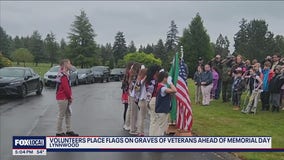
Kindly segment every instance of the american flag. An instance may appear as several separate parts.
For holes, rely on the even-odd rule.
[[[187,131],[191,131],[191,129],[193,121],[191,105],[191,101],[190,101],[187,83],[187,75],[185,69],[185,65],[183,60],[180,61],[180,62],[178,79],[176,87],[177,89],[176,98],[177,96],[177,127],[180,129]]]

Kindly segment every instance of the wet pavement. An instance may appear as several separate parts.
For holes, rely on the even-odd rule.
[[[33,94],[23,99],[18,98],[14,99],[8,98],[8,100],[0,99],[0,123],[1,127],[0,142],[0,160],[71,160],[100,159],[123,160],[129,159],[142,160],[146,159],[149,160],[194,160],[239,160],[230,153],[212,152],[175,152],[177,153],[169,152],[65,152],[48,152],[46,156],[12,156],[12,136],[27,136],[31,135],[36,136],[54,136],[56,132],[57,104],[55,100],[55,90],[51,88],[44,88],[42,96],[37,96]],[[127,132],[122,129],[123,119],[122,120],[123,106],[120,100],[121,95],[120,82],[111,82],[109,83],[98,83],[73,87],[73,91],[74,101],[72,105],[72,123],[74,131],[79,133],[82,136],[130,136]]]

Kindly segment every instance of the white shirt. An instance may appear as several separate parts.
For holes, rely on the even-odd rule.
[[[165,92],[167,88],[165,85],[161,88],[161,92],[160,93],[162,97],[166,96],[167,93]]]

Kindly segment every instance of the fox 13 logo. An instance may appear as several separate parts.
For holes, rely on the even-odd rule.
[[[34,149],[32,148],[41,149],[39,148],[45,149],[46,147],[46,138],[43,136],[13,136],[13,149]]]

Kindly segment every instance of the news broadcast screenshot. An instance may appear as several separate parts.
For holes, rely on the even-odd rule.
[[[91,1],[8,1],[0,1],[0,160],[130,160],[284,160],[284,11],[284,1]]]

